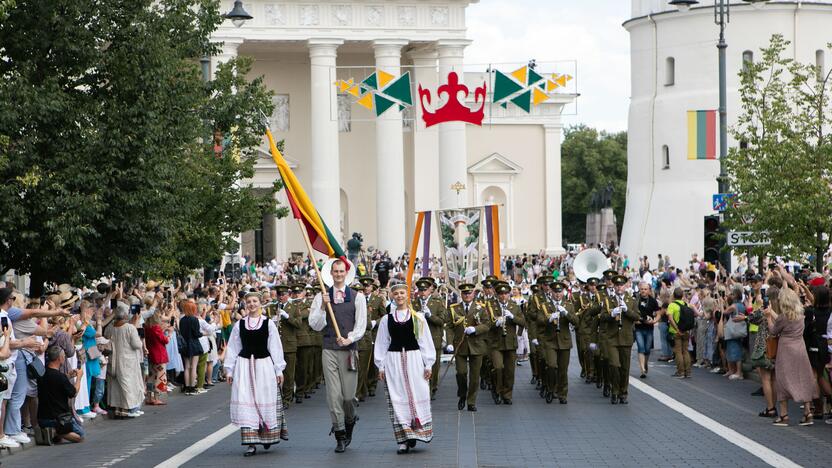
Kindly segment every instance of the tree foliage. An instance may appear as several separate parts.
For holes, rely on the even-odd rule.
[[[233,234],[256,226],[265,211],[276,211],[272,194],[257,194],[239,181],[253,175],[251,148],[262,140],[261,112],[271,113],[271,95],[260,79],[246,80],[252,60],[241,57],[220,67],[213,82],[203,83],[198,58],[217,53],[219,45],[210,43],[210,36],[222,21],[217,0],[59,0],[51,1],[19,0],[0,24],[0,136],[0,189],[6,214],[0,228],[2,268],[31,274],[34,293],[44,281],[79,281],[105,274],[143,274],[169,276],[200,267],[221,256],[224,250],[235,250]],[[211,131],[226,137],[222,154],[213,153]]]
[[[737,194],[739,203],[727,211],[729,229],[768,233],[772,241],[770,246],[757,248],[755,252],[799,258],[805,255],[815,255],[820,263],[832,228],[832,144],[826,132],[830,121],[830,70],[822,75],[815,65],[799,63],[785,56],[789,42],[780,35],[773,35],[767,48],[762,49],[761,61],[747,64],[741,75],[740,93],[742,109],[732,133],[735,139],[744,143],[730,150],[727,165],[732,191]]]
[[[580,243],[585,241],[586,229],[586,216],[588,212],[592,194],[596,190],[603,190],[610,183],[613,188],[612,206],[615,214],[619,233],[623,222],[626,193],[627,165],[627,132],[608,133],[580,125],[566,130],[562,148],[562,210],[563,238],[565,243]]]

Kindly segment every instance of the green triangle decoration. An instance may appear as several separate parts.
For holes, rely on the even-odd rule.
[[[410,76],[409,72],[406,72],[387,86],[382,92],[386,95],[408,105],[412,105],[412,100]]]
[[[493,102],[498,102],[523,89],[523,86],[519,85],[512,79],[498,70],[495,73],[495,77],[493,97]]]
[[[531,90],[527,90],[519,95],[511,99],[513,103],[522,109],[529,114],[531,105],[530,100],[531,94]]]
[[[546,80],[542,81],[536,85],[539,89],[545,92],[546,90]]]
[[[500,105],[503,109],[507,109],[508,105],[507,107],[508,102],[507,101],[503,101],[505,102],[500,103]]]
[[[375,90],[379,89],[378,88],[378,85],[377,76],[375,72],[370,75],[361,82],[361,83]]]
[[[398,105],[399,111],[403,111],[405,108],[405,106],[404,106],[400,104]]]
[[[529,76],[528,80],[529,84],[534,84],[538,82],[538,81],[545,80],[545,78],[530,68],[529,71]]]
[[[387,110],[396,103],[393,101],[377,94],[372,97],[374,97],[374,101],[376,112],[376,116],[380,116]]]

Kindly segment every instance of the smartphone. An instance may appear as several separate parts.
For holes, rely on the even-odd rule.
[[[130,313],[133,315],[138,315],[141,311],[141,304],[132,304],[130,307]]]
[[[9,325],[8,318],[9,317],[4,316],[2,317],[0,317],[0,328],[1,326],[3,330],[7,329]]]
[[[762,298],[763,302],[763,306],[764,308],[768,308],[770,303],[769,299],[767,295],[763,295]]]
[[[110,308],[111,310],[115,310],[117,306],[117,300],[115,299],[111,299],[110,302]]]

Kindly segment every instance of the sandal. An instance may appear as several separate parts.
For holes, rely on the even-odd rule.
[[[803,416],[799,423],[800,426],[810,426],[814,424],[814,420],[811,414],[809,414]]]
[[[758,416],[763,417],[774,417],[777,415],[776,410],[775,408],[767,408],[759,413],[758,412]]]
[[[776,426],[782,427],[786,427],[790,424],[788,424],[789,418],[787,414],[781,416],[774,420],[773,425]]]
[[[256,454],[256,447],[252,445],[249,445],[244,454],[244,457],[248,457],[253,456]]]

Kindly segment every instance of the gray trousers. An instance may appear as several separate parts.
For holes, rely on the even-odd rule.
[[[349,351],[323,349],[322,356],[322,366],[327,395],[327,401],[331,416],[333,426],[335,430],[345,430],[345,420],[353,420],[355,416],[355,397],[357,385],[358,372],[349,370]]]

